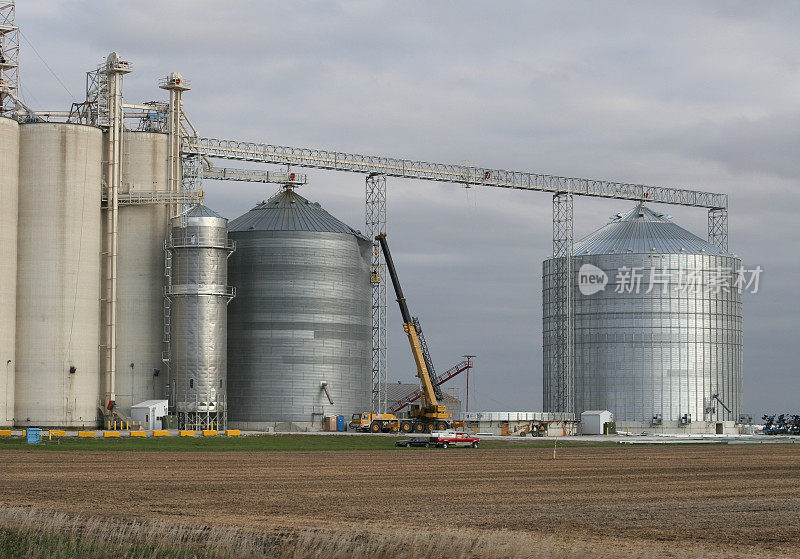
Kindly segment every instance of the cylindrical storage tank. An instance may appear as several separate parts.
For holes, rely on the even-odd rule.
[[[162,352],[164,348],[164,242],[167,237],[169,222],[169,206],[164,204],[141,203],[151,197],[153,192],[168,190],[167,177],[167,134],[126,130],[123,135],[120,197],[121,201],[118,220],[116,370],[116,403],[124,414],[130,415],[130,406],[146,400],[163,397],[167,374],[162,362]]]
[[[238,246],[230,261],[230,282],[237,290],[237,297],[229,306],[229,378],[228,389],[231,423],[246,428],[274,427],[286,429],[320,427],[325,416],[348,414],[368,409],[371,391],[371,329],[370,240],[288,188],[231,222],[228,233]]]
[[[227,236],[227,220],[203,205],[198,205],[172,218],[168,245],[171,253],[170,266],[170,280],[167,292],[171,302],[170,317],[170,363],[174,405],[180,427],[188,429],[212,429],[226,427],[227,346],[227,306],[234,293],[227,283],[227,262],[233,247]]]
[[[675,224],[670,218],[641,205],[624,215],[619,213],[610,223],[575,244],[572,261],[576,414],[589,410],[610,410],[618,427],[707,430],[717,428],[712,423],[737,421],[741,408],[742,386],[742,317],[741,294],[735,283],[742,261]],[[555,410],[558,384],[551,361],[554,355],[555,259],[548,259],[543,264],[544,340],[544,410]]]
[[[0,118],[0,349],[0,415],[0,426],[9,426],[13,424],[14,412],[14,392],[16,362],[15,343],[16,321],[16,300],[18,193],[19,131],[18,122],[8,118]]]
[[[92,426],[96,423],[100,401],[100,381],[99,360],[100,326],[101,192],[102,133],[98,128],[66,123],[29,123],[20,125],[18,238],[16,372],[15,421],[18,425],[59,426]]]

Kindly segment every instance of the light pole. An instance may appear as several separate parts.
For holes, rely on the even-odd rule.
[[[466,380],[466,412],[469,412],[469,374],[472,367],[472,359],[477,356],[473,355],[463,355],[463,357],[467,359]]]

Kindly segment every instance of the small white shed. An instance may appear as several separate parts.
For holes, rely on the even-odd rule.
[[[140,422],[142,430],[158,430],[162,429],[162,418],[168,414],[168,400],[147,400],[135,405],[131,406],[131,419],[136,422]]]
[[[604,434],[604,424],[608,422],[613,422],[613,414],[607,410],[588,410],[581,413],[581,417],[580,428],[581,434],[588,435],[600,435]]]

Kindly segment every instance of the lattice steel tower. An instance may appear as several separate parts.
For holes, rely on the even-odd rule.
[[[372,243],[371,279],[372,288],[372,391],[371,410],[375,413],[385,413],[387,406],[387,394],[386,390],[387,374],[387,343],[386,333],[387,311],[387,287],[384,258],[375,238],[378,234],[386,232],[386,177],[379,174],[369,174],[366,179],[366,233]]]
[[[19,82],[19,29],[15,24],[15,2],[0,2],[0,116],[13,117],[17,110]]]

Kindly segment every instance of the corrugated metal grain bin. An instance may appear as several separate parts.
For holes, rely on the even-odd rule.
[[[341,413],[349,417],[353,412],[368,409],[371,390],[371,327],[370,240],[290,189],[286,189],[229,223],[230,236],[238,245],[230,260],[230,282],[238,291],[229,308],[228,353],[230,421],[251,428],[258,428],[279,422],[321,426],[323,416]]]
[[[227,237],[227,220],[201,203],[172,218],[169,243],[171,255],[171,280],[168,290],[171,306],[170,346],[171,350],[171,375],[174,380],[174,400],[180,429],[213,429],[226,427],[227,415],[226,397],[227,389],[227,306],[235,292],[227,284],[227,262],[234,245]]]
[[[574,272],[573,297],[576,412],[601,409],[611,410],[617,422],[655,422],[653,418],[677,424],[684,415],[708,421],[737,420],[741,409],[742,379],[742,296],[735,284],[741,260],[678,226],[668,217],[640,204],[626,214],[618,214],[610,223],[575,244],[572,268]],[[548,259],[543,264],[544,400],[545,411],[558,411],[558,381],[553,364],[555,340],[555,259]],[[580,281],[591,276],[606,280],[590,285]]]

